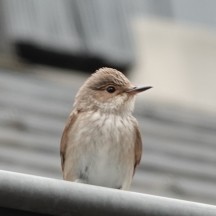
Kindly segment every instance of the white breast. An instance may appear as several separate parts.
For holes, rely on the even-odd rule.
[[[77,180],[85,183],[109,187],[127,189],[131,182],[133,174],[134,158],[134,128],[131,121],[131,116],[118,116],[113,114],[107,115],[102,115],[98,112],[92,113],[91,112],[83,114],[78,118],[75,124],[72,128],[69,136],[68,155],[65,167],[67,167],[67,173],[74,177],[75,175]]]

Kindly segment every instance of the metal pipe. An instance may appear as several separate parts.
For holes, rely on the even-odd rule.
[[[216,216],[216,206],[179,200],[143,194],[100,187],[76,183],[68,182],[61,180],[51,179],[29,175],[4,171],[0,171],[0,207],[39,213],[53,215],[98,215],[109,216],[122,215],[127,216],[129,215],[166,216]]]

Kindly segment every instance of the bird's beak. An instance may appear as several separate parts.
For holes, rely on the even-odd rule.
[[[134,87],[127,90],[125,91],[128,93],[136,94],[147,90],[153,87],[151,86],[143,86],[139,87]]]

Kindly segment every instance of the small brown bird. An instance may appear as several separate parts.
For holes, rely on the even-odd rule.
[[[62,135],[60,151],[63,177],[66,180],[101,186],[126,190],[130,187],[135,170],[141,159],[142,149],[142,143],[137,121],[132,115],[136,94],[151,88],[150,86],[144,87],[136,87],[120,72],[111,68],[101,68],[90,76],[79,90],[76,96],[72,112],[69,117]]]

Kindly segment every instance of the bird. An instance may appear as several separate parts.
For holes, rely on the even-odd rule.
[[[140,162],[142,153],[142,139],[137,120],[132,114],[135,102],[135,96],[139,93],[152,88],[151,86],[140,86],[133,85],[125,75],[116,69],[104,67],[97,70],[85,81],[76,94],[72,111],[69,116],[62,134],[60,146],[61,165],[64,180],[69,181],[111,188],[125,190],[129,190],[137,166]]]

